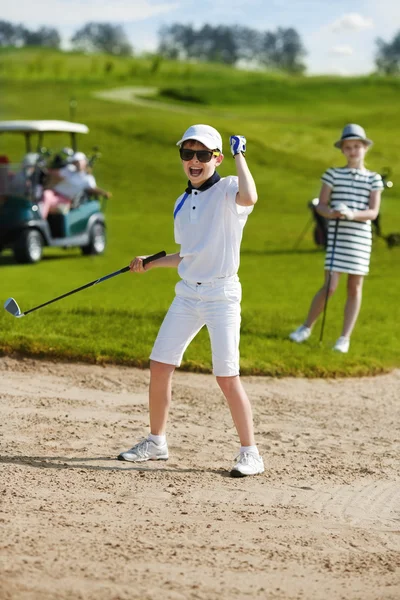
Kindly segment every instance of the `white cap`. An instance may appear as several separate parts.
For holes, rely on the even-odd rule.
[[[178,141],[176,145],[178,146],[182,145],[184,141],[191,140],[195,140],[200,142],[206,147],[211,150],[219,149],[222,153],[222,140],[221,136],[218,131],[214,128],[208,125],[201,124],[197,124],[188,128],[183,135],[183,137]]]
[[[87,160],[87,159],[86,155],[82,152],[75,152],[68,158],[68,162],[75,162],[83,160]]]
[[[35,166],[39,159],[39,155],[38,153],[30,152],[25,155],[22,161],[22,166],[27,167]]]

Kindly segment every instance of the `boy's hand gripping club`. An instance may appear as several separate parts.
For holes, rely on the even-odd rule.
[[[104,276],[89,283],[73,290],[35,307],[25,312],[21,312],[20,308],[14,298],[9,298],[5,301],[4,306],[5,310],[17,318],[25,316],[28,314],[46,306],[59,300],[83,290],[114,277],[130,270],[130,266],[129,265],[110,274]],[[162,257],[166,256],[165,250],[158,253],[147,257],[143,259],[143,266]]]

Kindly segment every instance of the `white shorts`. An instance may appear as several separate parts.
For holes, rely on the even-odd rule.
[[[206,325],[210,336],[212,355],[213,373],[217,376],[235,376],[239,374],[239,350],[241,311],[241,286],[238,275],[230,277],[218,279],[210,283],[196,284],[181,280],[176,284],[175,291],[176,295],[163,321],[149,359],[160,362],[180,366],[184,352],[190,343],[203,326]]]

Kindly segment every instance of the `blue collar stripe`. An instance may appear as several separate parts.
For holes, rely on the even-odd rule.
[[[174,212],[174,219],[175,219],[178,213],[181,209],[183,206],[189,194],[186,191],[182,199],[178,205],[177,206]]]

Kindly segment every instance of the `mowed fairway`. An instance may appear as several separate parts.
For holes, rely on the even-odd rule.
[[[17,266],[6,252],[0,258],[2,298],[15,297],[23,311],[128,264],[132,256],[164,250],[174,252],[172,205],[186,184],[174,144],[186,127],[193,122],[207,122],[219,128],[224,138],[226,158],[220,169],[222,175],[232,173],[233,165],[228,146],[229,134],[242,133],[248,137],[248,161],[258,185],[259,201],[245,228],[240,273],[243,286],[242,372],[251,374],[325,376],[330,375],[380,373],[398,365],[400,247],[389,250],[383,240],[375,239],[370,275],[365,284],[364,302],[349,356],[334,356],[330,349],[340,332],[345,289],[345,280],[330,303],[323,347],[318,346],[318,331],[304,347],[293,347],[286,337],[304,318],[312,294],[322,282],[323,252],[314,246],[311,227],[297,249],[293,249],[311,214],[306,204],[319,193],[321,173],[329,166],[342,164],[341,156],[332,145],[345,122],[361,122],[375,142],[368,159],[368,166],[379,171],[387,166],[393,167],[394,188],[383,193],[382,226],[384,233],[400,231],[400,186],[397,182],[400,153],[397,133],[399,122],[398,105],[399,81],[387,79],[298,79],[236,71],[227,68],[163,63],[155,74],[147,63],[115,63],[114,71],[106,77],[101,71],[102,59],[96,64],[83,57],[53,58],[51,53],[30,58],[17,53],[3,56],[3,77],[2,118],[69,118],[69,98],[77,98],[76,119],[89,125],[91,134],[82,137],[82,149],[88,151],[96,144],[103,153],[95,171],[99,184],[114,193],[107,206],[108,248],[104,257],[81,257],[79,250],[47,250],[45,259],[37,266]],[[154,337],[173,296],[177,273],[159,269],[139,278],[126,274],[16,321],[3,311],[0,316],[2,352],[18,351],[31,355],[146,365]],[[96,98],[94,92],[125,86],[169,88],[159,99],[174,109],[138,105]],[[202,332],[186,352],[184,368],[206,372],[211,369],[207,332]],[[1,135],[1,152],[20,158],[23,152],[22,140]],[[45,142],[56,151],[69,140],[53,137]],[[176,97],[189,95],[198,102],[179,102]]]

